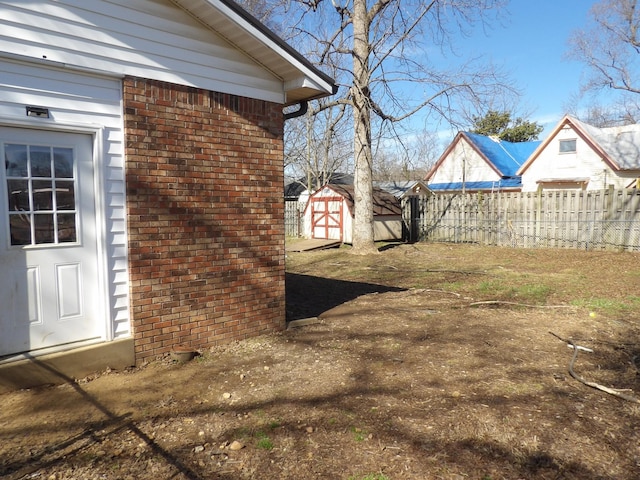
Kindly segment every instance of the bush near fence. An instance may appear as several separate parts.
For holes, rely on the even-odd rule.
[[[611,189],[596,191],[565,191],[509,192],[454,194],[437,194],[413,200],[412,216],[408,219],[418,229],[420,241],[431,241],[460,243],[468,242],[486,245],[532,248],[541,247],[588,249],[610,249],[636,251],[640,250],[640,192],[636,189],[617,190]],[[410,202],[404,202],[405,210],[410,206]]]

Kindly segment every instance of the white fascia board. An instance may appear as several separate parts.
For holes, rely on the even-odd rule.
[[[316,97],[329,95],[333,94],[334,83],[332,79],[309,63],[291,47],[265,27],[261,28],[257,27],[258,21],[253,22],[248,18],[249,14],[243,15],[239,13],[240,7],[233,8],[226,0],[201,0],[220,15],[235,24],[244,35],[250,37],[253,42],[257,42],[261,46],[266,47],[280,59],[280,65],[276,65],[275,61],[269,63],[269,58],[257,58],[251,55],[251,49],[247,47],[248,41],[243,42],[238,38],[233,38],[202,17],[197,17],[208,25],[251,58],[279,78],[283,79],[285,92],[302,87],[318,90]],[[177,4],[193,14],[193,0],[172,0]],[[282,71],[282,61],[289,66],[289,71]],[[301,78],[305,79],[301,86]]]

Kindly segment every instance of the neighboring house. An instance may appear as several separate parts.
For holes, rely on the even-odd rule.
[[[310,197],[304,213],[304,230],[306,238],[334,240],[338,240],[343,243],[351,244],[353,239],[354,203],[354,187],[350,185],[338,185],[328,184],[313,193]],[[399,199],[381,189],[373,188],[374,241],[397,240],[402,239],[402,211]]]
[[[521,191],[521,179],[516,173],[541,142],[535,141],[514,143],[501,140],[497,138],[466,132],[459,132],[429,172],[425,180],[430,190],[438,193],[491,191]]]
[[[522,176],[522,191],[535,191],[539,189],[567,189],[600,190],[612,186],[616,188],[637,188],[640,175],[640,125],[630,125],[621,127],[599,128],[586,124],[570,116],[565,116],[523,165],[519,169],[517,173]]]
[[[230,0],[72,0],[19,2],[0,0],[0,155],[5,159],[0,170],[0,348],[1,386],[24,387],[29,369],[46,361],[63,376],[80,375],[108,366],[116,368],[157,358],[179,345],[195,350],[284,328],[285,324],[283,165],[283,108],[323,96],[333,93],[334,82]],[[60,362],[61,352],[79,355],[74,362]]]

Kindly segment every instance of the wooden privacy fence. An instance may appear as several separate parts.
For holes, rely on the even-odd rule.
[[[306,204],[300,202],[296,199],[287,199],[285,201],[285,235],[288,237],[299,237],[303,235],[303,222],[304,208]]]
[[[610,189],[598,191],[551,191],[516,193],[511,192],[460,194],[434,194],[428,197],[409,199],[403,203],[405,222],[418,231],[418,240],[461,243],[467,242],[499,246],[522,247],[553,247],[558,248],[640,250],[640,192],[636,190],[619,190]]]

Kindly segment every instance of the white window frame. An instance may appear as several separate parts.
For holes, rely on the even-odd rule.
[[[577,149],[577,140],[576,138],[573,138],[569,139],[563,139],[559,140],[559,154],[575,154]],[[573,148],[571,150],[567,150],[563,149],[563,145],[570,145],[573,144]]]

